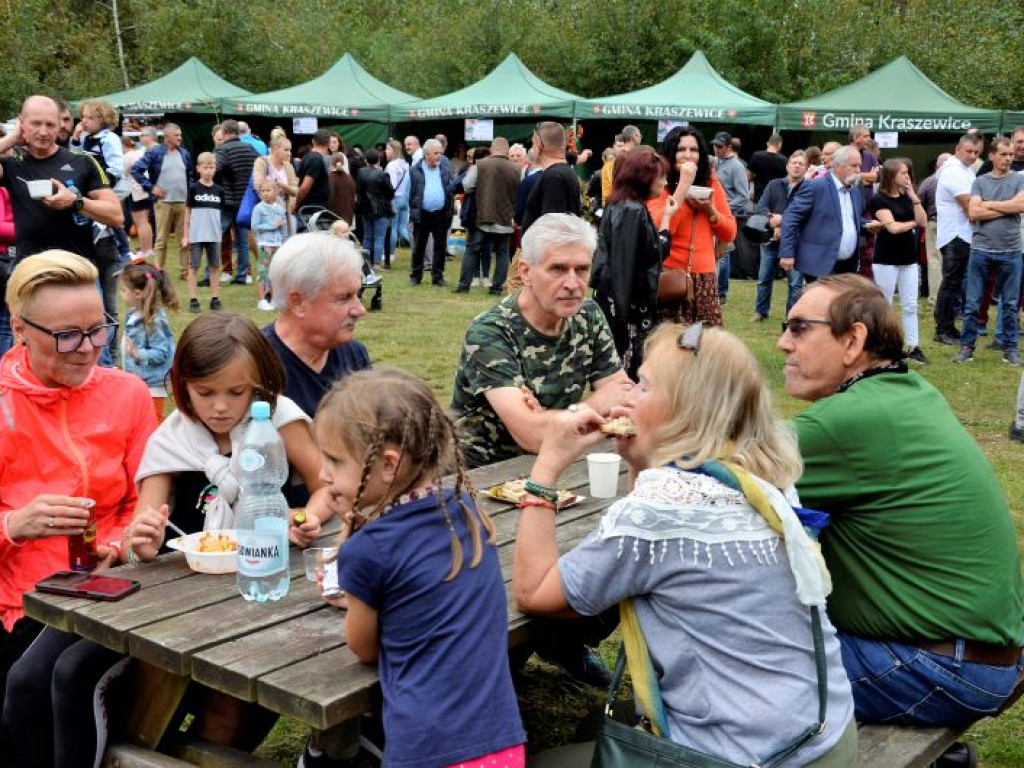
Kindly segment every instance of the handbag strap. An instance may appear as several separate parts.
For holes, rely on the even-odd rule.
[[[645,670],[652,670],[647,647],[635,611],[632,598],[620,602],[623,641],[620,647],[605,710],[606,715],[611,716],[627,663],[631,672],[635,696],[640,701],[656,735],[667,739],[667,724],[664,720],[663,705],[657,681],[652,674],[647,674]],[[797,738],[756,765],[760,768],[773,768],[786,760],[813,738],[824,731],[827,711],[827,671],[822,627],[819,606],[810,606],[811,624],[817,681],[818,705],[817,722],[805,729]],[[638,654],[632,650],[633,646],[641,649]],[[737,764],[734,768],[750,768]],[[635,654],[641,657],[634,660]]]

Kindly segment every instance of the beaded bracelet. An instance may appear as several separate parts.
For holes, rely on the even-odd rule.
[[[529,507],[539,507],[551,510],[557,512],[558,510],[557,506],[553,503],[548,501],[537,499],[525,499],[518,503],[517,507],[521,509]]]
[[[537,483],[529,478],[525,482],[524,487],[527,493],[537,496],[553,503],[557,502],[559,495],[557,488]]]

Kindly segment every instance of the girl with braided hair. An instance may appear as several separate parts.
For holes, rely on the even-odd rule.
[[[424,383],[398,370],[379,369],[354,373],[335,385],[319,405],[315,421],[316,440],[323,457],[322,479],[330,490],[343,523],[337,567],[340,587],[347,592],[346,641],[363,663],[378,663],[384,700],[385,766],[524,765],[524,736],[507,661],[507,605],[492,521],[476,504],[450,419]],[[454,487],[445,488],[441,477],[454,470]]]

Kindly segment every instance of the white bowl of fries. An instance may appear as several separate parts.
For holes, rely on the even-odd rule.
[[[191,534],[166,541],[167,547],[184,553],[188,564],[192,570],[202,573],[215,574],[234,573],[237,569],[237,532],[233,530],[213,530]]]

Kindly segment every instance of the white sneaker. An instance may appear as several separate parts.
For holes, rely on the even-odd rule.
[[[221,284],[229,283],[232,281],[233,277],[232,273],[228,272],[222,272],[220,276],[219,280]]]
[[[490,279],[484,276],[481,280],[481,286],[489,289],[492,287],[492,283]]]
[[[263,311],[275,311],[275,307],[271,303],[265,299],[261,299],[257,305],[257,309]]]
[[[249,285],[253,284],[254,280],[252,276],[253,275],[246,275],[245,280],[245,285]]]

